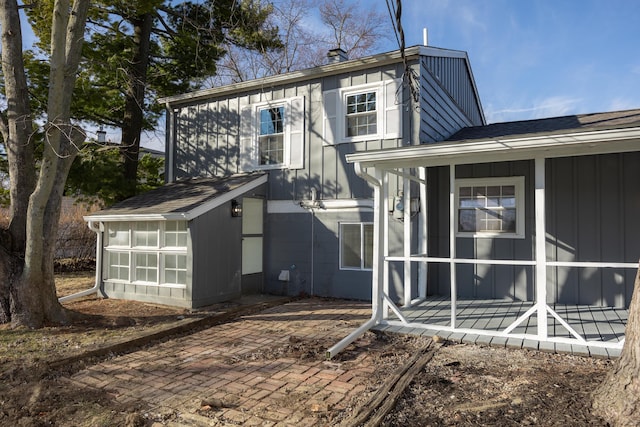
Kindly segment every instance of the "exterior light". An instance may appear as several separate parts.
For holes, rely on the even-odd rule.
[[[106,143],[106,132],[101,126],[97,132],[97,142],[102,144]]]
[[[242,215],[242,205],[235,200],[231,200],[231,216],[234,217],[241,217]]]

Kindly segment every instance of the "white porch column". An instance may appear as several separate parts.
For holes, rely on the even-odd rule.
[[[428,212],[427,193],[427,186],[426,184],[427,176],[425,167],[418,167],[418,174],[420,180],[419,201],[420,205],[419,209],[418,230],[417,234],[418,244],[418,253],[428,257],[428,221],[427,216]],[[426,299],[427,293],[427,278],[428,266],[426,262],[419,262],[418,279],[418,297],[421,299]]]
[[[372,311],[376,318],[376,322],[380,322],[382,318],[383,299],[384,285],[382,277],[384,277],[385,263],[384,259],[385,233],[386,226],[383,219],[387,216],[388,202],[384,190],[386,186],[383,184],[382,186],[374,185],[374,217],[373,246],[372,285]],[[377,169],[375,169],[374,176],[379,182],[383,182],[383,174]]]
[[[456,319],[457,289],[455,257],[456,259],[456,227],[457,221],[455,217],[455,164],[451,164],[449,169],[450,183],[449,206],[449,217],[450,257],[450,273],[451,311],[451,327],[456,328]]]
[[[535,160],[535,247],[536,251],[535,256],[536,263],[535,268],[536,298],[537,316],[537,335],[540,340],[546,339],[548,334],[547,330],[546,277],[546,235],[545,212],[545,158],[538,156]]]
[[[404,233],[403,240],[403,253],[405,260],[403,264],[404,288],[404,293],[403,303],[404,307],[410,307],[412,298],[411,292],[412,278],[412,264],[410,260],[411,252],[411,200],[411,186],[410,182],[407,178],[403,178],[403,204],[404,208],[403,215],[403,229]]]
[[[379,297],[382,304],[382,316],[384,319],[388,318],[388,313],[389,309],[388,304],[382,296],[389,295],[389,273],[388,262],[385,260],[389,253],[388,239],[389,233],[389,174],[384,170],[381,171],[375,170],[382,175],[376,177],[382,181],[381,196],[381,208],[378,213],[381,217],[376,224],[382,224],[380,240],[379,243],[380,253],[379,262],[380,260],[379,273],[383,276],[378,278],[382,285],[381,289],[384,294],[380,293]]]

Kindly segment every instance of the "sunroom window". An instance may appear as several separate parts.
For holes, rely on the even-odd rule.
[[[116,222],[107,224],[107,235],[105,248],[107,261],[104,271],[106,281],[133,283],[137,285],[154,286],[185,287],[187,283],[187,246],[188,234],[186,221],[170,221],[152,222],[141,221],[137,222]]]
[[[524,177],[509,177],[505,178],[492,178],[462,179],[456,181],[457,236],[491,237],[524,237],[524,196],[523,192],[524,182]]]

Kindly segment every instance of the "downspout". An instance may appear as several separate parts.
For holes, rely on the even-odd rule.
[[[100,290],[100,286],[102,281],[102,246],[104,225],[100,222],[91,221],[88,221],[88,226],[92,231],[96,232],[97,241],[96,246],[96,272],[95,283],[93,287],[87,290],[59,298],[58,302],[64,302],[90,295],[95,293],[103,296]]]
[[[380,229],[380,215],[385,214],[379,205],[376,210],[374,204],[374,242],[379,242],[374,247],[374,268],[372,280],[372,314],[370,319],[326,351],[327,360],[333,357],[349,345],[382,320],[382,307],[379,289],[379,274],[380,268],[379,264],[380,258],[379,254],[382,249],[379,243],[381,230]],[[358,161],[354,166],[356,174],[372,185],[374,189],[374,202],[383,203],[382,196],[382,182],[377,178],[369,174],[364,170]]]

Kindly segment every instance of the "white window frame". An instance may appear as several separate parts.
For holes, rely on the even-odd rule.
[[[339,259],[339,270],[356,271],[372,271],[372,268],[366,268],[365,252],[365,226],[369,226],[373,227],[373,222],[341,222],[338,224],[339,228],[339,249],[338,253]],[[349,266],[343,266],[343,227],[352,225],[360,225],[360,268]],[[373,246],[371,249],[371,253],[373,253]]]
[[[240,167],[242,171],[249,172],[257,170],[298,169],[304,168],[304,142],[306,130],[305,125],[305,100],[303,96],[288,98],[278,99],[250,104],[241,108],[240,121]],[[265,109],[284,107],[283,122],[283,163],[275,164],[261,165],[259,145],[260,133],[260,111]]]
[[[340,117],[341,123],[344,127],[341,131],[341,135],[344,140],[350,142],[360,141],[368,139],[377,139],[381,137],[382,118],[381,109],[383,102],[381,86],[377,85],[368,89],[364,88],[360,90],[356,90],[352,89],[347,91],[343,91],[341,95],[342,103],[344,109]],[[350,118],[356,118],[370,115],[375,115],[375,120],[376,132],[350,136],[348,135],[349,127],[348,123]],[[348,108],[349,103],[348,100],[351,97],[357,97],[360,95],[367,95],[374,94],[375,98],[375,110],[371,111],[361,112],[349,113]]]
[[[285,100],[255,104],[253,110],[254,133],[253,137],[255,146],[255,152],[257,156],[256,163],[256,169],[260,170],[279,169],[286,168],[290,161],[291,127],[291,106],[289,101]],[[261,111],[281,107],[284,109],[282,120],[283,120],[283,130],[282,134],[283,146],[283,160],[281,163],[267,164],[260,164],[261,153],[260,150],[260,136],[261,119],[260,115]]]
[[[397,139],[402,137],[402,123],[403,119],[401,83],[401,79],[389,79],[371,83],[324,91],[323,96],[324,111],[323,138],[325,144],[336,144],[357,142],[386,139]],[[376,92],[376,133],[363,135],[347,136],[347,100],[349,96],[368,93]]]
[[[166,226],[168,222],[162,221],[140,222],[133,221],[129,222],[117,223],[117,228],[122,228],[120,224],[126,224],[129,230],[129,242],[128,246],[105,246],[105,250],[107,257],[105,269],[107,276],[104,281],[116,283],[129,283],[139,285],[178,288],[186,289],[187,283],[182,284],[176,283],[167,283],[165,279],[165,255],[169,254],[174,255],[187,257],[188,233],[188,224],[185,220],[186,226],[185,230],[169,231],[169,233],[174,233],[178,234],[183,233],[187,234],[187,239],[184,247],[169,246],[165,246]],[[146,280],[140,280],[136,275],[136,256],[142,254],[155,256],[157,261],[156,264],[157,273],[155,282],[151,282]],[[158,232],[156,246],[136,246],[134,230],[143,222],[149,224],[156,224]],[[128,280],[109,277],[109,271],[112,257],[124,252],[129,256],[128,275]],[[176,271],[185,271],[187,274],[185,276],[188,282],[188,264],[186,269],[172,269]],[[118,266],[122,268],[125,266]]]
[[[453,219],[456,224],[456,237],[489,238],[505,238],[520,239],[525,238],[525,180],[524,176],[512,176],[510,177],[492,177],[474,178],[456,179],[455,184],[455,210]],[[488,230],[468,232],[469,231],[459,231],[460,191],[462,187],[504,186],[513,185],[515,192],[516,228],[515,232],[489,231]]]

